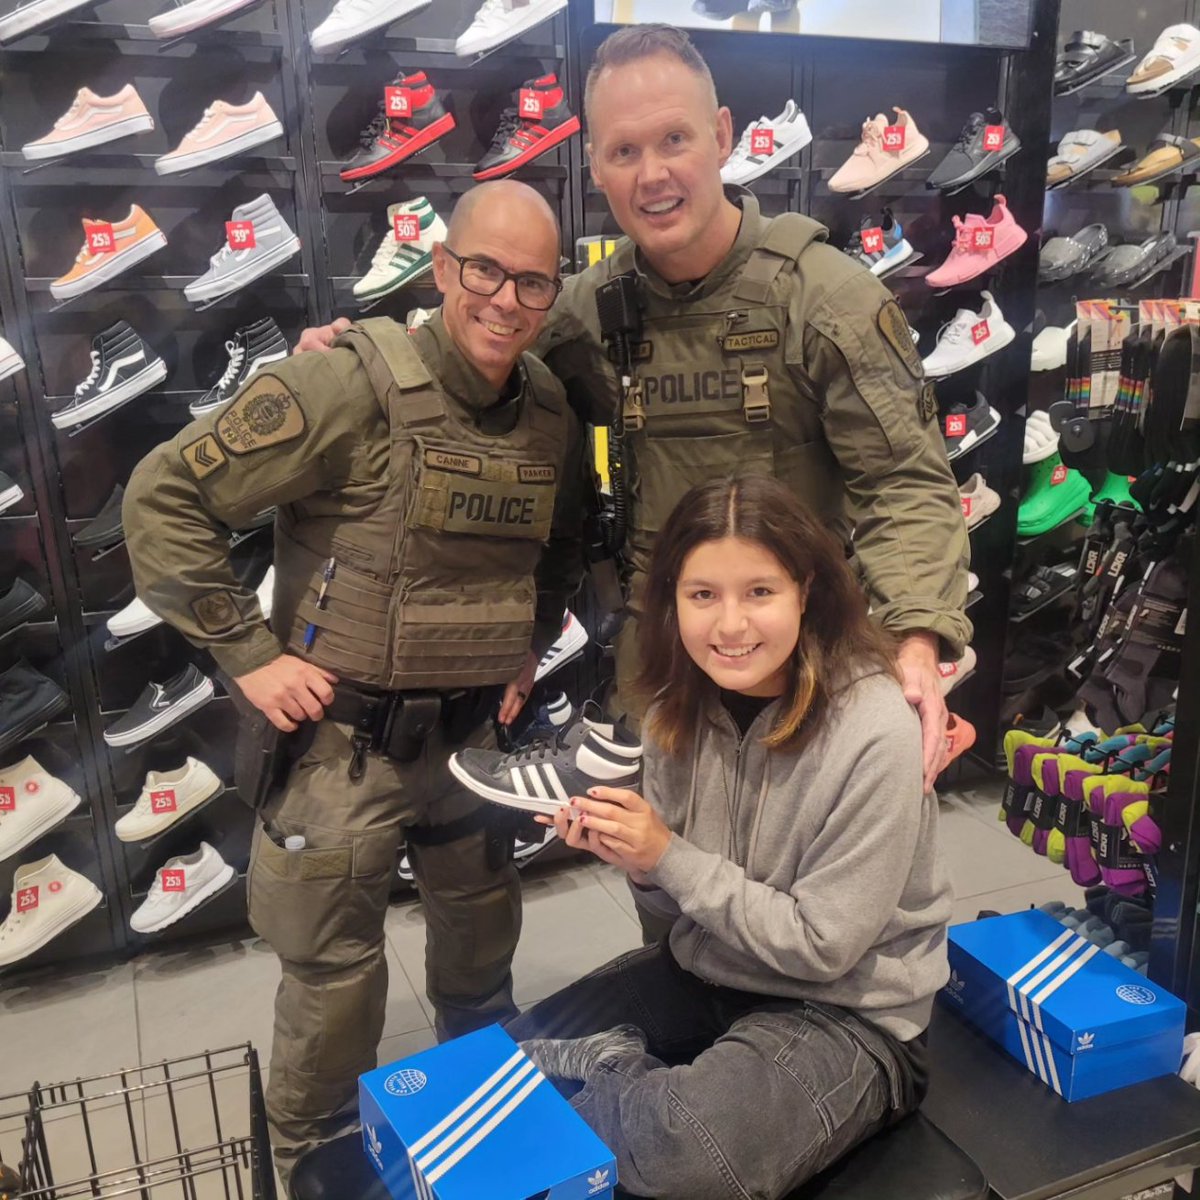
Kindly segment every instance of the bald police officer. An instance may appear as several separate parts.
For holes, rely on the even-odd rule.
[[[267,1101],[277,1163],[285,1179],[298,1155],[332,1136],[353,1110],[357,1075],[374,1067],[388,993],[383,921],[400,845],[406,839],[427,922],[427,981],[439,1036],[455,1036],[513,1015],[510,966],[520,927],[520,887],[511,861],[494,853],[478,799],[455,786],[445,763],[458,744],[487,745],[488,705],[503,694],[499,719],[511,722],[531,690],[537,659],[559,633],[565,602],[580,578],[584,444],[561,385],[529,350],[558,294],[559,231],[546,201],[524,184],[508,181],[481,185],[458,201],[446,242],[432,248],[442,310],[412,336],[391,320],[365,320],[345,330],[331,353],[297,355],[250,380],[228,407],[193,423],[138,465],[125,495],[124,520],[138,594],[150,607],[212,655],[270,727],[292,734],[290,771],[264,803],[254,837],[248,883],[251,924],[276,950],[282,964]],[[268,629],[253,593],[229,569],[228,531],[276,504],[276,606]]]
[[[719,171],[733,146],[731,115],[718,104],[710,72],[684,32],[666,25],[638,25],[615,32],[597,50],[588,78],[586,100],[591,174],[627,238],[607,260],[571,279],[538,348],[580,410],[601,426],[623,409],[620,388],[600,341],[595,289],[621,273],[637,272],[643,298],[644,340],[636,349],[644,425],[627,420],[624,455],[630,480],[630,522],[626,558],[628,604],[634,618],[653,536],[677,500],[694,482],[735,469],[774,473],[826,518],[854,551],[875,617],[898,636],[906,696],[921,712],[927,788],[946,758],[946,711],[939,687],[938,662],[959,657],[972,631],[964,612],[968,543],[960,503],[938,426],[936,401],[895,298],[865,269],[827,244],[828,229],[797,213],[766,220],[749,190],[722,187]],[[627,620],[617,646],[618,693],[634,675],[635,624]],[[336,325],[306,332],[300,347],[314,348],[333,339]],[[636,715],[636,700],[626,693],[619,700]]]

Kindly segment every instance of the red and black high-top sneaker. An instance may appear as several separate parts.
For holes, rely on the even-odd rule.
[[[479,162],[473,175],[476,180],[488,180],[507,175],[555,147],[580,130],[580,120],[567,108],[562,89],[553,73],[534,80],[527,81],[514,96],[515,105],[504,110],[490,149]]]
[[[405,89],[410,112],[405,116],[389,116],[386,111],[386,101],[381,101],[377,115],[362,135],[362,147],[340,171],[341,180],[350,182],[372,177],[394,167],[425,148],[455,128],[455,117],[444,108],[442,97],[429,82],[424,71],[398,77],[391,86]]]

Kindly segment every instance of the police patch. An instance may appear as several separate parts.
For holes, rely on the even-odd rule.
[[[229,630],[239,622],[240,615],[230,593],[224,590],[207,593],[191,603],[191,608],[198,622],[206,632],[215,634]]]
[[[521,483],[532,484],[554,484],[556,477],[556,467],[552,464],[545,465],[518,465],[518,478]]]
[[[293,440],[306,432],[306,422],[302,409],[285,385],[274,376],[262,376],[255,379],[232,403],[219,419],[215,427],[216,438],[224,448],[236,455],[247,454]]]
[[[779,345],[780,339],[779,330],[767,329],[748,331],[724,335],[721,339],[722,350],[726,353],[743,352],[773,348]]]
[[[935,384],[931,381],[927,381],[923,387],[918,399],[918,411],[925,424],[931,422],[937,414],[938,408]]]
[[[634,362],[647,362],[652,359],[653,351],[653,343],[649,341],[639,341],[631,344],[630,349],[631,357]]]
[[[435,469],[472,476],[481,476],[483,468],[482,459],[475,455],[452,452],[434,449],[426,449],[424,453],[424,461],[426,465]]]
[[[883,336],[896,352],[906,367],[915,379],[922,379],[924,374],[921,358],[913,342],[908,322],[895,299],[890,299],[881,308],[878,317],[878,325]]]
[[[228,458],[212,434],[206,434],[201,438],[182,447],[180,452],[184,462],[197,480],[204,480],[228,462]]]

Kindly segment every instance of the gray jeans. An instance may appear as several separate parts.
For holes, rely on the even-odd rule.
[[[709,984],[677,965],[663,943],[628,953],[540,1003],[505,1026],[515,1039],[578,1037],[624,1023],[636,1025],[647,1034],[648,1052],[602,1067],[570,1102],[616,1156],[620,1186],[625,1193],[667,1200],[777,1200],[846,1153],[859,1142],[915,1108],[919,1102],[897,1043],[848,1011],[830,1006],[756,995]]]

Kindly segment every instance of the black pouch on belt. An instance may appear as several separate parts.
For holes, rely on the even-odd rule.
[[[316,722],[306,721],[296,731],[289,733],[279,730],[266,715],[249,703],[237,685],[226,679],[222,679],[233,701],[239,717],[234,756],[233,775],[239,797],[255,812],[260,811],[276,789],[283,786],[292,765],[311,744],[316,728]]]
[[[427,739],[442,715],[443,698],[440,692],[406,692],[392,704],[380,740],[380,749],[387,757],[402,763],[412,762],[418,758]]]

